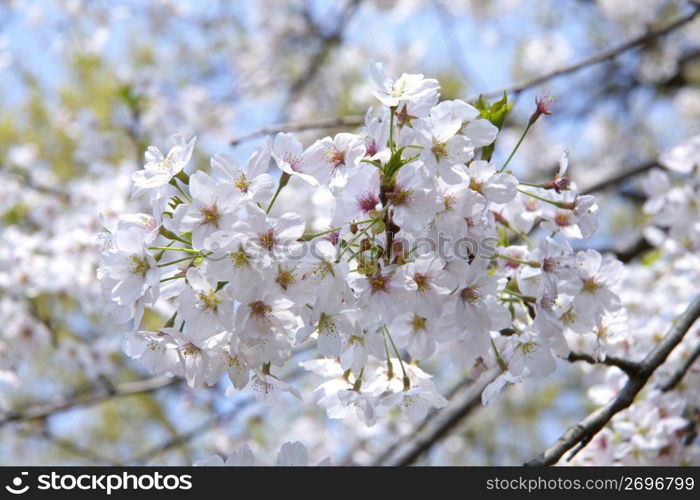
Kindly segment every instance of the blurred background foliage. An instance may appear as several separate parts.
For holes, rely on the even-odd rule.
[[[215,452],[226,454],[247,441],[264,461],[286,440],[302,440],[318,460],[330,454],[335,463],[370,463],[411,427],[404,422],[388,422],[370,431],[357,424],[327,420],[322,409],[289,401],[269,411],[250,404],[248,394],[226,397],[224,384],[194,393],[178,380],[154,380],[121,352],[122,328],[105,322],[95,272],[100,215],[139,208],[129,200],[129,175],[140,166],[147,144],[168,148],[171,134],[198,135],[197,159],[187,168],[208,168],[208,155],[222,150],[243,161],[265,134],[236,142],[261,128],[286,123],[301,124],[304,142],[351,127],[314,127],[315,121],[347,117],[351,123],[372,103],[367,63],[382,60],[393,72],[420,72],[440,80],[443,98],[475,99],[482,92],[497,97],[501,88],[559,69],[689,14],[690,3],[678,0],[365,0],[151,1],[1,0],[0,9],[0,464],[186,464]],[[628,171],[641,171],[665,149],[700,131],[700,21],[695,20],[602,62],[508,95],[516,101],[493,157],[502,161],[515,144],[534,106],[534,95],[551,92],[557,99],[554,114],[537,124],[511,166],[532,181],[549,178],[563,149],[570,149],[572,177],[584,188]],[[561,364],[556,377],[519,385],[490,407],[477,409],[420,459],[426,464],[518,464],[535,454],[591,408],[585,394],[592,373]],[[584,245],[622,249],[636,241],[644,221],[637,175],[597,188],[607,211],[600,234]],[[290,192],[312,220],[321,208],[301,190]],[[445,391],[461,377],[447,365],[437,383]],[[146,328],[162,325],[164,311],[150,311],[143,320]],[[312,380],[298,380],[310,392]]]

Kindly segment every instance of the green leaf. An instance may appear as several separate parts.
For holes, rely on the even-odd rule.
[[[507,95],[504,90],[502,98],[497,101],[490,103],[481,96],[473,104],[479,111],[482,118],[487,120],[497,127],[501,131],[506,118],[514,103],[508,101]],[[494,153],[495,143],[482,147],[482,159],[489,161]]]
[[[656,248],[645,253],[643,255],[640,260],[641,260],[642,265],[646,266],[650,266],[655,262],[661,257],[662,253],[661,249]]]
[[[480,96],[475,105],[475,106],[480,112],[482,118],[486,119],[496,126],[500,130],[503,126],[506,117],[513,105],[513,103],[508,101],[507,94],[504,92],[501,99],[491,104],[484,100],[483,96]]]

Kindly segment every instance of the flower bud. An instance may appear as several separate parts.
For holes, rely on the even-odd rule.
[[[551,115],[553,106],[555,102],[553,96],[538,96],[535,100],[536,105],[536,109],[531,116],[529,120],[529,125],[533,125],[542,114]]]

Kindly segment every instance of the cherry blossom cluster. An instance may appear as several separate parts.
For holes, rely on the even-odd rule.
[[[656,246],[675,255],[693,254],[700,246],[700,225],[698,224],[700,212],[697,202],[698,191],[700,190],[700,175],[697,170],[700,163],[700,136],[696,136],[662,154],[658,162],[667,170],[657,168],[652,170],[644,181],[643,186],[647,199],[643,208],[645,213],[653,217],[652,225],[645,231],[645,236]],[[684,182],[673,182],[666,170],[670,172]]]
[[[117,168],[97,163],[90,172],[61,186],[50,166],[38,159],[36,147],[30,143],[20,143],[9,147],[0,172],[0,303],[0,321],[3,327],[0,337],[0,413],[13,408],[18,392],[34,390],[31,381],[46,368],[45,357],[50,354],[53,363],[62,365],[64,373],[92,377],[113,375],[114,363],[105,361],[120,351],[120,344],[114,336],[106,335],[110,325],[99,312],[104,305],[95,271],[99,258],[94,245],[95,233],[100,230],[99,210],[109,214],[123,212],[130,187],[130,168]],[[55,339],[69,328],[74,328],[76,334]],[[90,321],[83,321],[83,316],[90,316]]]
[[[666,384],[687,361],[700,341],[700,328],[694,326],[664,364],[658,369],[631,406],[614,416],[611,421],[574,459],[573,463],[581,465],[599,464],[644,465],[697,465],[700,461],[700,448],[695,441],[697,423],[700,418],[699,403],[700,371],[692,367],[675,386],[666,388]],[[689,273],[687,257],[662,256],[650,264],[633,264],[623,281],[621,297],[630,314],[622,319],[608,324],[609,339],[607,351],[610,356],[638,362],[659,343],[668,329],[671,321],[682,312],[687,303],[694,298],[699,266]],[[598,406],[606,404],[625,384],[627,376],[617,367],[597,368],[585,366],[586,377],[595,381],[587,392],[592,403]],[[578,350],[586,350],[583,343]]]
[[[417,421],[447,403],[423,367],[433,359],[447,358],[476,378],[487,371],[500,373],[482,394],[487,403],[506,385],[553,373],[557,357],[569,354],[566,335],[595,333],[597,355],[603,356],[608,342],[605,325],[621,313],[622,303],[613,289],[622,277],[622,263],[592,250],[574,252],[567,240],[587,238],[597,229],[597,206],[592,195],[580,195],[568,177],[568,153],[562,154],[558,173],[546,183],[520,181],[507,167],[515,149],[501,167],[491,161],[496,138],[509,108],[506,98],[494,103],[440,100],[438,81],[413,73],[394,78],[378,64],[370,66],[379,106],[368,111],[360,133],[342,133],[318,140],[306,148],[290,134],[281,133],[254,152],[243,167],[226,154],[215,154],[209,171],[187,168],[196,142],[179,136],[167,154],[149,146],[144,168],[133,175],[133,194],[148,210],[106,219],[98,273],[107,305],[105,311],[115,322],[132,324],[124,345],[128,356],[141,360],[152,373],[185,377],[191,386],[212,385],[227,373],[234,390],[252,389],[259,401],[268,402],[287,392],[301,399],[301,394],[280,375],[297,351],[317,352],[322,358],[302,362],[303,367],[327,378],[314,397],[334,419],[352,414],[368,425],[396,410]],[[274,205],[291,180],[328,192],[329,227],[314,228],[299,214]],[[170,318],[156,331],[139,329],[145,307],[169,311]],[[551,110],[552,100],[538,99],[527,128]],[[273,162],[279,172],[267,171]]]
[[[659,160],[660,168],[653,169],[643,181],[642,186],[647,197],[643,209],[652,219],[644,234],[654,248],[640,263],[635,263],[621,284],[622,300],[629,312],[629,317],[623,316],[607,325],[608,353],[619,358],[640,361],[662,338],[669,325],[669,320],[680,314],[685,306],[697,293],[697,281],[700,277],[700,263],[697,256],[700,213],[697,202],[699,188],[697,168],[700,164],[700,138],[694,137],[662,154]],[[696,427],[700,418],[700,370],[691,366],[683,378],[674,387],[665,387],[673,374],[683,367],[700,341],[700,329],[695,325],[652,378],[633,405],[613,417],[611,421],[574,460],[580,464],[667,465],[700,464],[700,447],[695,443]],[[608,368],[602,381],[589,388],[590,399],[597,405],[604,404],[619,391],[627,377],[618,368]]]

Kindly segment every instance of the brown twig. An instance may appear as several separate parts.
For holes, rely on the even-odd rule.
[[[634,375],[629,377],[625,385],[607,404],[591,413],[578,423],[570,428],[551,446],[538,456],[525,464],[531,466],[556,464],[566,452],[582,442],[588,442],[618,413],[632,404],[635,397],[646,384],[657,368],[663,364],[672,350],[680,343],[685,335],[700,315],[700,296],[690,303],[686,310],[673,324],[663,339],[644,359],[639,365],[639,369]]]
[[[354,14],[362,0],[350,0],[341,12],[337,23],[335,27],[330,33],[324,34],[320,34],[320,47],[312,56],[307,66],[297,79],[291,83],[287,101],[290,103],[295,101],[303,91],[306,86],[316,77],[330,53],[332,48],[342,40],[343,33],[349,21]]]
[[[399,446],[398,451],[391,460],[387,459],[384,463],[395,466],[404,466],[412,464],[423,454],[429,450],[477,408],[481,406],[481,395],[485,387],[495,379],[500,372],[492,371],[484,374],[479,383],[471,384],[468,389],[454,398],[447,407],[435,413],[434,417],[424,424],[419,425],[418,429],[412,433],[411,437],[404,446]]]
[[[230,145],[234,146],[268,135],[275,134],[281,132],[299,132],[309,130],[330,129],[338,127],[353,127],[361,125],[364,121],[364,116],[348,116],[328,119],[311,120],[278,124],[264,127],[244,135],[231,139]]]
[[[700,341],[699,341],[692,352],[684,362],[665,383],[660,386],[661,390],[665,392],[673,390],[678,385],[694,363],[700,356]]]
[[[256,400],[253,398],[248,398],[241,401],[231,409],[225,412],[215,416],[196,426],[189,431],[176,435],[165,441],[125,461],[126,464],[143,464],[148,462],[154,458],[171,449],[185,444],[190,441],[200,436],[218,425],[225,423],[239,414],[244,409],[252,404]]]
[[[400,437],[389,446],[378,456],[374,459],[373,466],[381,465],[392,456],[395,451],[404,443],[404,437]],[[453,400],[456,394],[464,388],[472,385],[475,381],[469,377],[465,377],[452,387],[444,396],[449,400]],[[410,435],[413,436],[419,433],[435,418],[439,415],[441,410],[437,409],[433,409],[424,420],[419,423],[412,431]]]
[[[117,385],[111,390],[102,390],[74,397],[58,404],[42,405],[32,407],[20,412],[11,412],[0,419],[0,426],[13,422],[47,418],[59,413],[67,411],[75,408],[95,405],[111,399],[147,393],[151,392],[179,383],[179,379],[164,377],[155,377],[134,382],[130,382]]]
[[[580,194],[584,195],[603,190],[617,185],[634,176],[644,173],[658,165],[657,161],[648,161],[623,171],[601,180],[587,187],[580,191]]]
[[[675,31],[692,21],[700,12],[700,4],[695,0],[691,0],[694,9],[688,14],[681,17],[663,28],[651,29],[645,33],[613,47],[584,58],[570,65],[562,67],[550,72],[520,83],[492,90],[483,94],[484,97],[495,97],[503,94],[503,92],[516,94],[546,82],[560,76],[574,73],[593,65],[613,59],[625,52],[643,46]]]
[[[591,364],[600,364],[610,366],[614,366],[620,369],[629,376],[635,376],[642,368],[640,364],[624,359],[611,356],[607,356],[603,359],[598,359],[588,354],[575,352],[571,351],[565,360],[572,362],[582,361]]]

